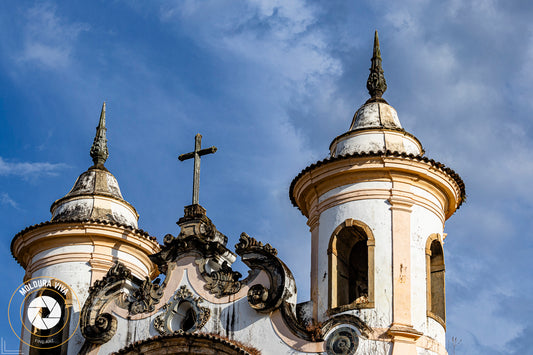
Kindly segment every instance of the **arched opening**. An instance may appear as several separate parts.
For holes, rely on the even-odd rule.
[[[348,283],[349,293],[348,304],[358,300],[364,301],[364,298],[368,298],[368,263],[367,240],[366,238],[355,243],[351,249],[349,260],[349,278]]]
[[[194,333],[176,333],[162,336],[157,336],[138,342],[133,343],[118,351],[117,353],[125,355],[132,355],[145,354],[149,355],[166,354],[182,355],[197,354],[239,355],[244,354],[261,354],[258,350],[250,346],[246,346],[241,343],[235,342],[227,338],[212,334]]]
[[[433,235],[428,241],[426,249],[427,277],[427,301],[428,315],[436,320],[444,326],[445,324],[445,316],[446,312],[445,307],[445,267],[443,249],[441,240],[437,235]]]
[[[171,328],[173,332],[174,331],[182,330],[186,332],[191,330],[196,324],[196,314],[192,305],[189,301],[181,301],[175,311],[175,315],[172,319],[172,324]]]
[[[364,308],[373,307],[373,285],[374,263],[373,253],[374,247],[374,240],[370,229],[363,223],[349,219],[339,226],[334,232],[330,241],[330,246],[328,250],[329,256],[329,289],[330,309],[332,312],[341,311],[354,308]]]

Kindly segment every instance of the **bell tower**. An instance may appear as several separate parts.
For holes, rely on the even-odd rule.
[[[426,157],[418,139],[403,128],[395,110],[382,96],[387,88],[383,70],[378,35],[376,30],[367,88],[371,97],[356,111],[348,131],[336,137],[330,144],[330,157],[305,168],[292,182],[290,192],[291,201],[307,218],[311,233],[311,298],[313,305],[313,320],[323,323],[333,316],[350,314],[358,317],[372,329],[372,335],[368,340],[380,346],[367,345],[367,353],[402,355],[417,355],[417,349],[429,349],[427,342],[432,342],[430,354],[445,354],[445,333],[446,325],[444,276],[445,270],[443,246],[445,222],[463,202],[465,194],[464,183],[456,173],[442,164]]]
[[[109,155],[107,146],[105,106],[104,102],[90,154],[94,164],[79,176],[71,190],[63,197],[55,201],[51,206],[51,220],[28,227],[17,234],[12,240],[11,249],[13,256],[26,272],[24,279],[28,292],[24,302],[27,310],[33,299],[40,309],[48,309],[54,307],[38,303],[40,299],[49,300],[53,306],[59,302],[63,308],[57,315],[57,322],[40,326],[34,320],[42,318],[42,310],[38,314],[31,316],[31,307],[22,317],[21,351],[25,354],[77,354],[84,341],[79,328],[81,306],[85,302],[91,286],[104,277],[110,268],[119,262],[127,267],[133,276],[139,279],[154,278],[158,273],[157,267],[150,261],[149,256],[159,251],[160,247],[155,238],[138,228],[138,215],[134,207],[123,198],[117,180],[104,165]],[[53,287],[57,283],[61,283],[63,289],[68,289],[68,296],[65,300]],[[49,279],[51,288],[41,287],[37,290],[30,290],[34,283],[38,286],[46,285]],[[51,321],[49,313],[44,321]]]

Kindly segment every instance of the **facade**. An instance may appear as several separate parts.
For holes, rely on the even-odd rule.
[[[379,43],[376,32],[371,68],[367,86],[371,97],[356,112],[348,131],[332,140],[329,157],[306,168],[293,180],[289,192],[291,201],[307,218],[311,236],[311,300],[303,303],[296,303],[296,283],[289,268],[278,258],[276,249],[243,233],[234,249],[227,247],[227,239],[207,216],[206,210],[193,199],[193,205],[185,206],[178,236],[167,234],[162,245],[137,226],[138,212],[122,197],[117,181],[104,165],[108,156],[105,133],[105,103],[91,151],[94,165],[80,176],[69,193],[52,204],[50,221],[29,227],[17,234],[12,243],[12,254],[26,271],[25,282],[52,276],[77,295],[60,299],[61,319],[51,323],[52,313],[48,304],[41,306],[37,317],[30,318],[35,299],[48,300],[55,297],[52,287],[45,284],[26,298],[26,313],[21,339],[21,350],[26,354],[194,354],[392,354],[396,355],[445,354],[446,308],[445,304],[444,223],[464,201],[465,185],[454,171],[426,157],[418,139],[403,129],[396,112],[382,97],[387,87],[382,69]],[[238,256],[251,270],[246,278],[230,268]],[[215,149],[201,150],[198,137],[197,149],[183,158],[198,157]],[[45,329],[34,322],[36,318],[50,325]]]

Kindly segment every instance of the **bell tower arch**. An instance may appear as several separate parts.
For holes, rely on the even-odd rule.
[[[365,308],[372,308],[374,304],[374,251],[375,241],[371,230],[364,222],[348,219],[335,229],[331,237],[328,248],[329,300],[329,308],[334,314],[342,310]]]

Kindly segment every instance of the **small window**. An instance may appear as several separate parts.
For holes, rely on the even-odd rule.
[[[427,272],[427,295],[428,315],[432,317],[444,325],[445,323],[445,268],[443,250],[441,241],[436,237],[428,239],[429,248],[426,249]]]
[[[347,220],[335,230],[330,241],[329,256],[329,268],[330,308],[335,314],[335,311],[344,311],[345,309],[373,307],[373,255],[374,241],[369,228],[361,222],[351,220]]]
[[[196,314],[193,307],[191,303],[187,301],[181,301],[176,309],[175,314],[172,320],[172,331],[182,330],[186,332],[190,330],[195,326],[196,322]]]

